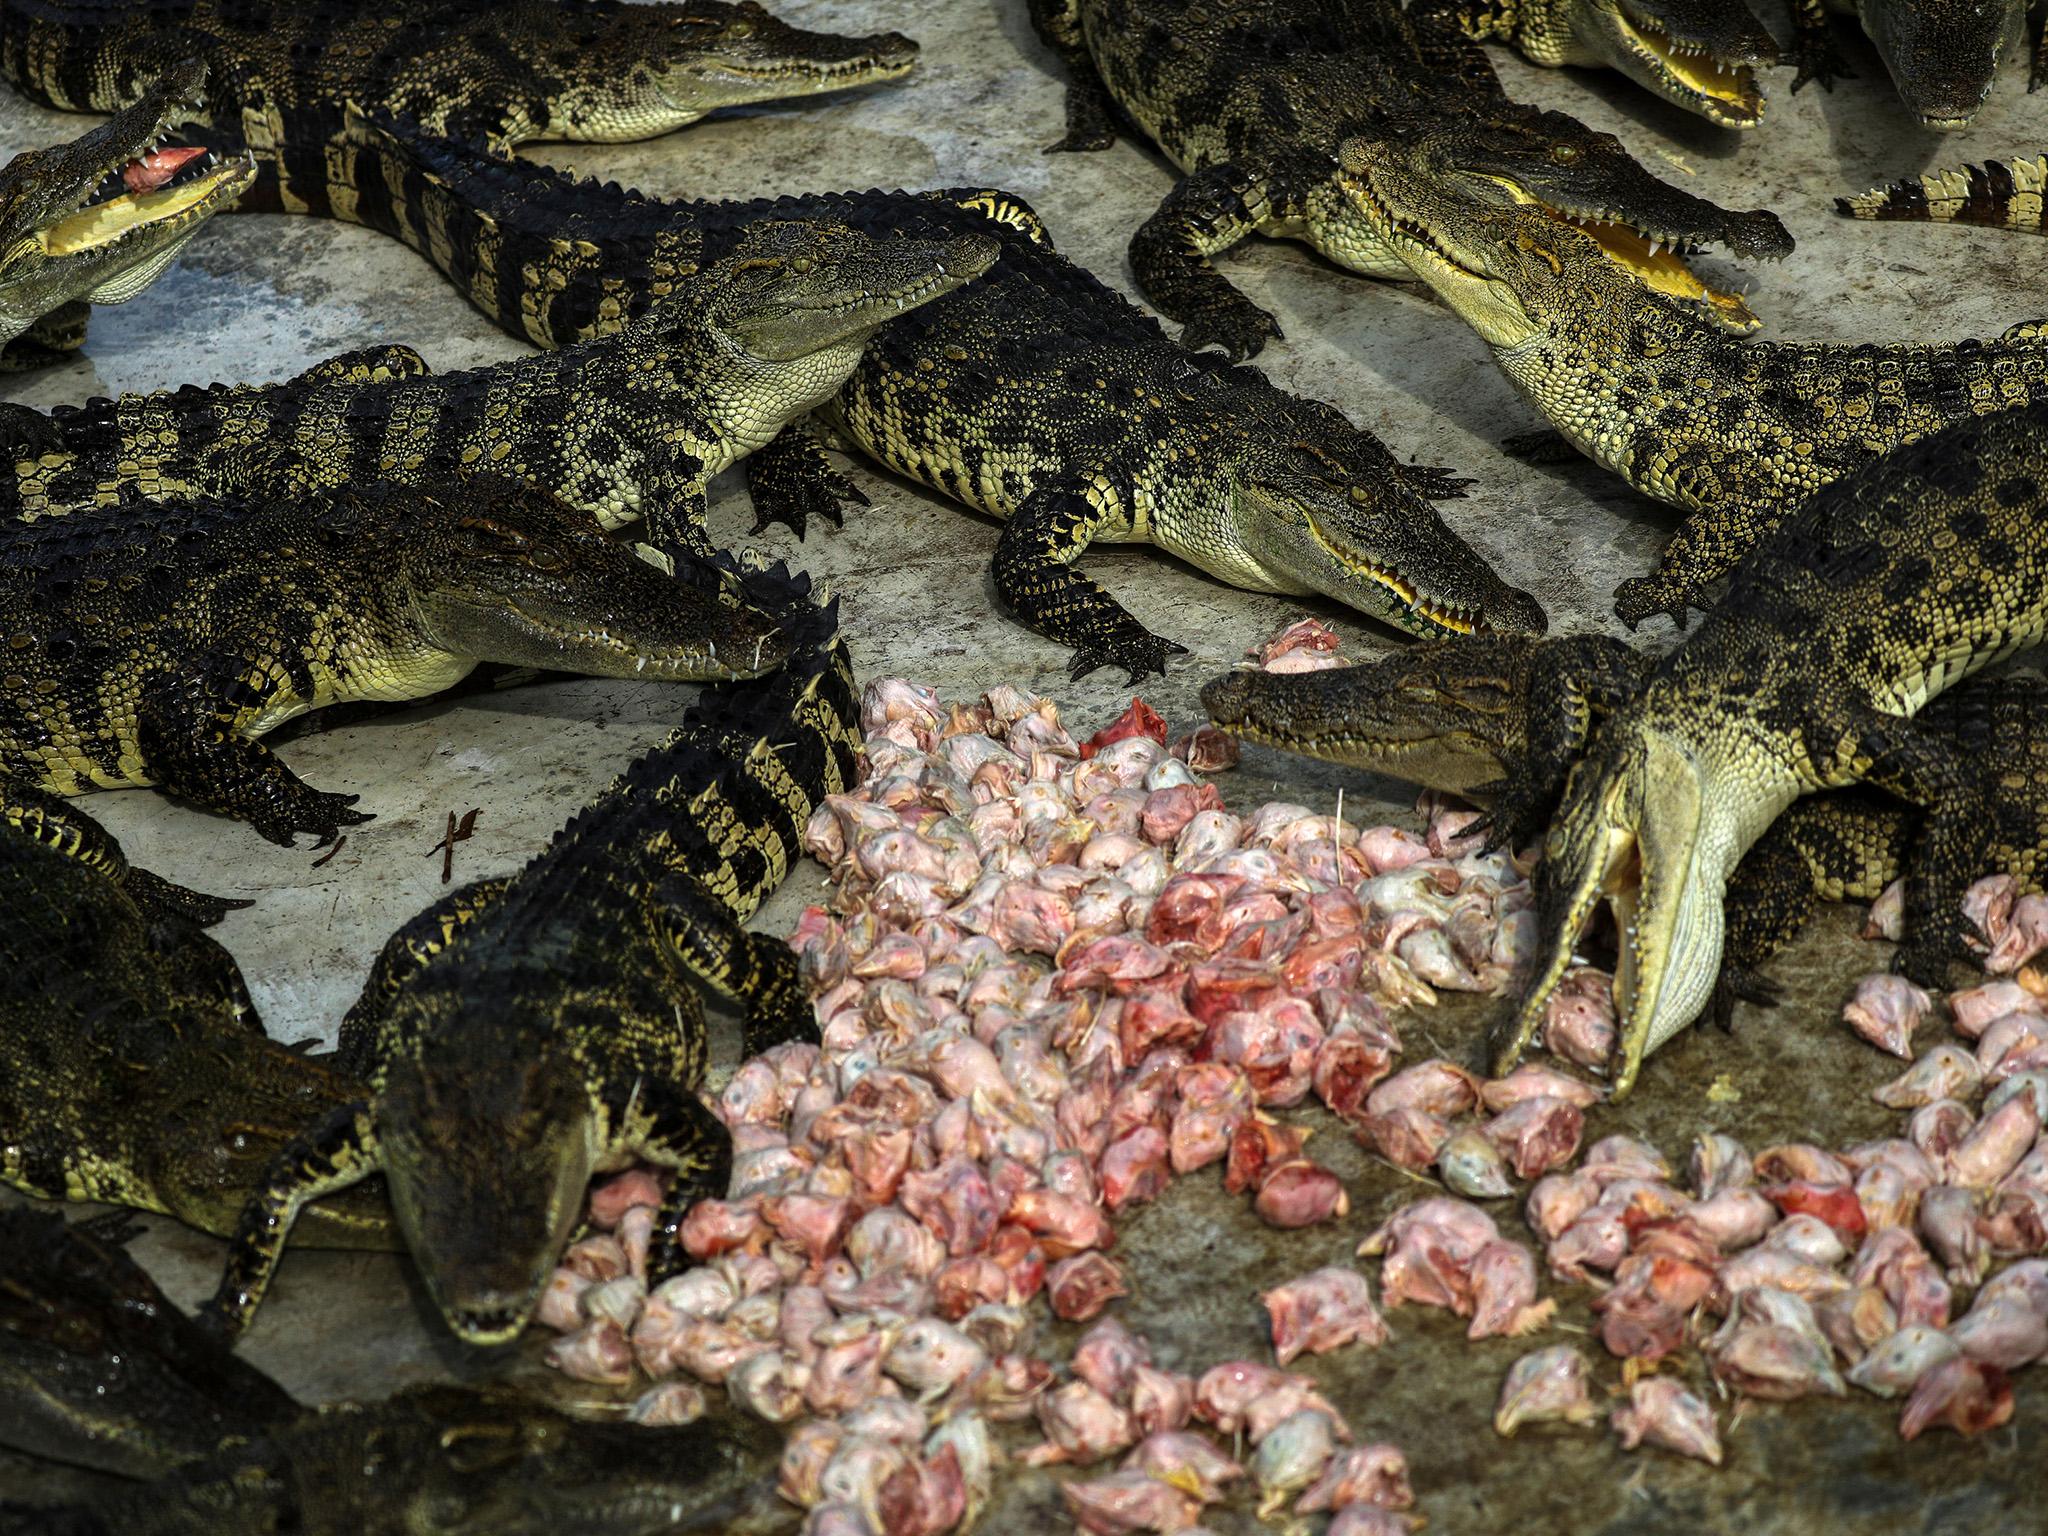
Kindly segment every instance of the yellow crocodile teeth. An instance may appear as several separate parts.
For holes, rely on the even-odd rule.
[[[38,231],[43,251],[52,256],[65,256],[109,244],[136,228],[172,218],[207,200],[233,167],[225,166],[185,184],[140,194],[125,193],[65,217]]]

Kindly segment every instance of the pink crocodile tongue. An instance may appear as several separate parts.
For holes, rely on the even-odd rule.
[[[162,148],[127,163],[122,170],[123,185],[132,193],[143,193],[155,190],[167,184],[181,167],[207,153],[203,147]]]

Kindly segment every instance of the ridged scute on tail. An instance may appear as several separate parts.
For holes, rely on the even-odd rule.
[[[2035,234],[2048,234],[2048,155],[1937,170],[1835,202],[1839,213],[1859,220],[1963,223]]]

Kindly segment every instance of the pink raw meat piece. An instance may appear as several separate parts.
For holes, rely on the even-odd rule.
[[[1262,1176],[1254,1202],[1254,1210],[1268,1225],[1284,1229],[1301,1228],[1347,1215],[1350,1202],[1341,1182],[1332,1171],[1308,1159],[1296,1158],[1268,1166]]]
[[[1596,1142],[1588,1148],[1580,1171],[1604,1184],[1626,1179],[1660,1181],[1669,1179],[1673,1170],[1656,1149],[1636,1139],[1623,1135],[1611,1135]]]
[[[1948,1334],[1966,1356],[2010,1372],[2048,1356],[2048,1261],[2030,1260],[2001,1271],[1981,1288],[1969,1311],[1948,1328]]]
[[[1225,1171],[1225,1192],[1236,1194],[1256,1187],[1269,1167],[1298,1157],[1306,1138],[1305,1130],[1253,1114],[1240,1120],[1232,1134]]]
[[[1261,1294],[1260,1300],[1268,1311],[1277,1362],[1284,1366],[1303,1353],[1321,1354],[1355,1341],[1373,1348],[1386,1341],[1389,1332],[1373,1303],[1367,1278],[1353,1269],[1333,1266],[1320,1269]]]
[[[1206,1504],[1223,1498],[1226,1485],[1244,1475],[1246,1470],[1202,1434],[1181,1430],[1150,1431],[1123,1462],[1123,1469],[1174,1483]]]
[[[1128,1407],[1139,1430],[1148,1435],[1164,1430],[1175,1430],[1186,1426],[1193,1406],[1194,1384],[1190,1377],[1141,1365],[1133,1370]]]
[[[1593,1300],[1595,1309],[1601,1314],[1599,1334],[1604,1345],[1618,1358],[1656,1360],[1672,1352],[1683,1342],[1690,1313],[1714,1290],[1715,1271],[1679,1258],[1644,1253],[1630,1255],[1617,1267],[1615,1287]]]
[[[1961,1356],[1934,1364],[1916,1383],[1901,1415],[1900,1434],[1908,1442],[1930,1427],[1947,1427],[1965,1435],[1982,1433],[2009,1421],[2014,1408],[2011,1383],[2001,1368]]]
[[[897,1335],[883,1359],[884,1372],[927,1402],[944,1394],[987,1363],[987,1355],[980,1345],[954,1326],[936,1318],[924,1317],[911,1322]]]
[[[1525,1202],[1524,1214],[1533,1230],[1548,1243],[1554,1241],[1577,1220],[1599,1202],[1602,1188],[1598,1182],[1577,1173],[1553,1173],[1542,1176],[1531,1188]],[[1777,1219],[1772,1207],[1771,1220]]]
[[[1024,1191],[1013,1200],[1006,1217],[1033,1235],[1049,1257],[1060,1259],[1085,1250],[1107,1246],[1114,1236],[1109,1223],[1096,1206],[1043,1189]]]
[[[1569,1162],[1577,1152],[1584,1127],[1584,1110],[1562,1098],[1540,1096],[1523,1099],[1480,1127],[1483,1135],[1506,1157],[1518,1177],[1533,1179]]]
[[[1503,1384],[1493,1421],[1497,1433],[1510,1438],[1522,1424],[1560,1421],[1583,1427],[1598,1421],[1601,1412],[1591,1399],[1585,1358],[1569,1344],[1552,1346],[1517,1359]]]
[[[1239,1069],[1214,1062],[1195,1064],[1182,1069],[1175,1080],[1178,1100],[1169,1132],[1169,1157],[1175,1173],[1188,1174],[1227,1154],[1238,1125],[1250,1116],[1254,1102],[1250,1082]]]
[[[1590,967],[1578,967],[1567,972],[1548,1000],[1542,1030],[1543,1044],[1551,1053],[1584,1067],[1604,1066],[1612,1056],[1618,1033],[1611,977]]]
[[[1874,1091],[1871,1097],[1886,1107],[1898,1109],[1916,1108],[1941,1100],[1965,1097],[1975,1092],[1983,1071],[1970,1053],[1951,1043],[1943,1042],[1921,1055],[1905,1073]]]
[[[1955,1358],[1960,1351],[1944,1331],[1922,1325],[1908,1325],[1876,1343],[1847,1374],[1848,1382],[1881,1397],[1892,1398],[1908,1392],[1921,1377],[1942,1361]]]
[[[1500,1114],[1527,1100],[1542,1098],[1561,1099],[1583,1109],[1601,1101],[1606,1095],[1606,1090],[1537,1063],[1523,1063],[1504,1078],[1482,1081],[1479,1086],[1480,1099],[1486,1110]]]
[[[1169,1145],[1167,1136],[1154,1124],[1140,1125],[1110,1143],[1102,1158],[1100,1172],[1101,1195],[1109,1210],[1120,1213],[1126,1206],[1150,1202],[1163,1192],[1170,1178],[1168,1165]]]
[[[949,1256],[958,1257],[984,1249],[1002,1213],[983,1171],[970,1160],[955,1156],[928,1171],[912,1171],[902,1178],[899,1195],[903,1208],[927,1226],[946,1246]]]
[[[1723,1455],[1712,1409],[1671,1377],[1656,1376],[1634,1382],[1628,1405],[1613,1412],[1610,1421],[1626,1450],[1647,1443],[1719,1466]]]
[[[1027,1465],[1047,1465],[1065,1462],[1086,1465],[1130,1447],[1137,1438],[1129,1414],[1085,1382],[1075,1381],[1037,1397],[1036,1416],[1047,1443],[1025,1452],[1019,1459]]]
[[[553,1272],[537,1306],[535,1317],[541,1325],[563,1333],[574,1332],[585,1320],[581,1305],[581,1296],[596,1283],[587,1276],[563,1265]]]
[[[1428,1060],[1394,1074],[1372,1090],[1365,1104],[1371,1114],[1385,1114],[1402,1108],[1413,1108],[1446,1117],[1469,1113],[1479,1102],[1479,1080],[1463,1068],[1441,1060]]]
[[[1415,1499],[1404,1454],[1392,1444],[1374,1443],[1336,1452],[1319,1480],[1306,1490],[1294,1506],[1295,1513],[1302,1514],[1325,1510],[1343,1510],[1364,1504],[1389,1511],[1411,1509]]]
[[[1110,1300],[1129,1294],[1128,1286],[1119,1267],[1100,1252],[1089,1251],[1063,1260],[1053,1265],[1046,1278],[1046,1287],[1054,1314],[1068,1321],[1083,1321],[1098,1314]]]
[[[756,1202],[751,1200],[734,1203],[718,1200],[699,1200],[685,1216],[681,1231],[682,1247],[695,1259],[704,1260],[765,1242],[767,1231]]]
[[[665,1193],[665,1182],[653,1169],[637,1166],[593,1186],[590,1196],[589,1212],[591,1224],[602,1230],[614,1230],[630,1208],[637,1206],[660,1207]]]
[[[1136,1367],[1151,1361],[1150,1345],[1132,1333],[1118,1319],[1110,1318],[1097,1323],[1077,1342],[1071,1364],[1074,1374],[1112,1400],[1124,1400],[1129,1390]]]
[[[1137,1532],[1178,1532],[1194,1530],[1200,1514],[1200,1503],[1175,1485],[1155,1479],[1143,1472],[1119,1471],[1087,1482],[1069,1481],[1060,1486],[1061,1497],[1076,1526],[1094,1536],[1121,1536]]]
[[[1447,1119],[1418,1108],[1403,1107],[1379,1114],[1368,1109],[1356,1121],[1358,1139],[1398,1167],[1419,1171],[1434,1164],[1444,1144],[1451,1137],[1452,1129]]]
[[[1701,1133],[1695,1140],[1689,1159],[1689,1165],[1694,1187],[1701,1199],[1707,1199],[1723,1190],[1747,1187],[1755,1182],[1753,1161],[1744,1147],[1732,1137],[1718,1133]]]
[[[877,1501],[880,1529],[890,1536],[939,1536],[957,1528],[967,1513],[967,1496],[957,1449],[945,1444],[931,1457],[907,1463],[882,1482]]]
[[[1521,1244],[1502,1240],[1489,1243],[1476,1255],[1470,1267],[1474,1296],[1473,1315],[1467,1338],[1476,1339],[1501,1336],[1522,1336],[1545,1325],[1557,1308],[1554,1301],[1538,1301],[1536,1265],[1528,1249]]]
[[[1984,961],[1984,968],[1989,975],[2009,975],[2048,947],[2048,895],[2030,894],[2019,899],[2012,909],[2009,925]]]
[[[1906,1060],[1913,1059],[1912,1035],[1933,1005],[1932,996],[1902,976],[1890,973],[1879,973],[1863,977],[1843,1011],[1843,1019],[1857,1035],[1882,1050]]]
[[[1943,1160],[1943,1173],[1949,1183],[1979,1189],[1995,1183],[2013,1168],[2034,1144],[2042,1125],[2031,1095],[2015,1095],[1983,1118],[1962,1142],[1952,1149]]]
[[[1354,1028],[1330,1031],[1317,1051],[1311,1074],[1311,1085],[1316,1095],[1334,1113],[1347,1119],[1362,1116],[1365,1099],[1376,1084],[1386,1078],[1391,1069],[1392,1053]]]
[[[2015,980],[1997,980],[1966,990],[1952,992],[1947,999],[1955,1032],[1969,1039],[1977,1039],[1991,1023],[2009,1013],[2019,1011],[2044,1012],[2043,1001]]]
[[[1780,1218],[1777,1208],[1759,1192],[1750,1188],[1730,1188],[1719,1192],[1693,1206],[1683,1218],[1698,1232],[1724,1253],[1750,1246],[1760,1240]]]
[[[595,1321],[551,1344],[546,1353],[546,1363],[573,1379],[603,1385],[623,1385],[632,1378],[635,1356],[625,1332],[615,1320]]]

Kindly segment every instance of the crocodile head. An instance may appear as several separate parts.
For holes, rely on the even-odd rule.
[[[1542,641],[1525,637],[1473,637],[1420,643],[1373,663],[1289,675],[1240,668],[1205,685],[1200,697],[1213,722],[1240,738],[1462,795],[1500,781],[1510,760],[1526,753],[1533,658]]]
[[[1775,39],[1743,0],[1570,0],[1572,31],[1580,45],[1647,89],[1725,128],[1747,129],[1757,126],[1765,103],[1755,80],[1755,66],[1776,62],[1779,52]]]
[[[433,648],[466,658],[610,677],[709,680],[755,677],[776,669],[787,657],[788,645],[774,618],[745,603],[730,584],[673,578],[604,533],[595,519],[541,490],[475,476],[401,493],[395,527],[381,545],[398,565],[401,585],[410,594],[418,629]]]
[[[1409,165],[1481,201],[1533,204],[1573,222],[1632,255],[1647,257],[1667,248],[1681,250],[1718,242],[1743,261],[1783,259],[1794,245],[1778,216],[1766,210],[1732,212],[1678,189],[1648,173],[1613,135],[1595,131],[1568,115],[1513,103],[1504,110],[1481,115],[1449,116],[1410,135]]]
[[[161,150],[156,147],[170,126],[197,111],[205,75],[203,63],[190,59],[166,70],[133,105],[67,144],[25,151],[0,169],[0,343],[13,339],[59,306],[79,300],[111,305],[134,298],[158,277],[205,220],[239,197],[255,180],[255,164],[248,156],[218,164],[202,149]]]
[[[1965,128],[1988,97],[1998,65],[2011,40],[2021,34],[2027,6],[2011,0],[1880,0],[1859,7],[1863,26],[1878,50],[1903,101],[1927,129],[1955,131]]]
[[[376,1101],[377,1131],[392,1209],[430,1297],[457,1338],[474,1345],[504,1344],[524,1328],[581,1212],[595,1157],[592,1104],[577,1062],[565,1048],[513,1060],[503,1052],[503,1035],[475,1026],[476,1005],[453,974],[404,990],[393,1003],[387,1028],[418,1045],[394,1054],[385,1068]],[[622,1028],[615,1013],[593,1006],[580,1024],[594,1032]],[[533,997],[553,996],[561,990],[534,978]]]
[[[752,0],[730,5],[714,0],[687,0],[681,4],[611,6],[587,38],[578,38],[572,69],[589,69],[588,78],[573,78],[550,99],[549,136],[587,142],[621,142],[649,137],[686,126],[719,109],[808,96],[902,78],[914,67],[919,49],[914,40],[893,31],[857,37],[810,31],[788,25]]]
[[[1240,584],[1275,591],[1326,595],[1412,634],[1438,637],[1478,632],[1541,633],[1547,620],[1533,596],[1511,587],[1440,517],[1427,497],[1402,477],[1381,449],[1333,408],[1304,401],[1292,403],[1293,421],[1233,432],[1240,444],[1230,481],[1234,552],[1249,568],[1230,572]]]
[[[1733,317],[1749,315],[1740,296],[1709,289],[1673,253],[1628,246],[1608,230],[1582,229],[1540,209],[1523,205],[1483,204],[1459,197],[1408,168],[1402,142],[1352,139],[1343,145],[1340,178],[1346,195],[1415,274],[1496,349],[1513,350],[1547,333],[1552,325],[1598,313],[1602,330],[1619,333],[1632,320],[1667,328],[1693,321],[1744,329]]]

